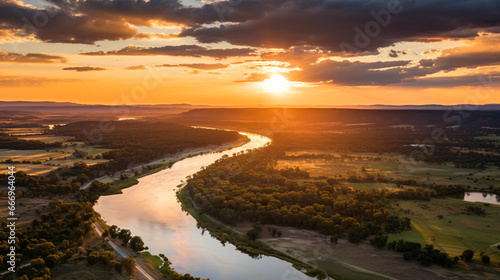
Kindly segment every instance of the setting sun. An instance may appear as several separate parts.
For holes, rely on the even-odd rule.
[[[267,92],[274,94],[279,94],[290,91],[290,83],[287,79],[282,76],[278,74],[273,74],[270,78],[263,81],[262,85]]]

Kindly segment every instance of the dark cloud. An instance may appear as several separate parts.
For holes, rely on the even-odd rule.
[[[61,70],[74,71],[80,72],[97,71],[102,71],[109,70],[106,68],[98,67],[82,66],[80,67],[70,67],[64,68]]]
[[[406,50],[400,51],[398,51],[391,49],[389,53],[389,56],[395,58],[399,57],[401,55],[406,55],[407,53],[407,51]]]
[[[4,0],[0,0],[0,24],[16,31],[22,31],[26,34],[34,34],[38,39],[48,42],[83,43],[90,44],[100,40],[117,40],[130,38],[137,33],[137,29],[122,19],[118,18],[110,18],[89,16],[80,12],[76,9],[71,9],[70,5],[60,6],[59,10],[55,8],[39,9],[23,5],[19,2]],[[77,3],[72,1],[57,1],[61,3]]]
[[[179,0],[47,0],[51,4],[49,8],[41,9],[35,8],[18,1],[10,0],[0,0],[0,25],[4,25],[13,30],[24,30],[28,34],[34,34],[38,39],[49,42],[81,43],[92,44],[101,40],[119,40],[132,38],[137,32],[136,26],[154,26],[158,21],[162,24],[169,23],[187,26],[196,26],[200,24],[211,23],[225,19],[236,22],[257,17],[276,4],[263,4],[256,1],[244,1],[238,4],[239,9],[235,9],[234,1],[220,2],[213,4],[207,4],[201,7],[189,7],[182,5]],[[153,35],[138,35],[137,39],[147,39]],[[262,10],[255,9],[256,5],[260,6]],[[166,37],[159,35],[155,38]]]
[[[442,70],[447,72],[461,68],[476,68],[482,66],[489,66],[496,65],[500,64],[500,50],[496,49],[485,50],[474,52],[467,52],[463,53],[455,52],[448,55],[442,56],[432,60],[434,69],[438,71]]]
[[[500,73],[493,73],[495,74],[485,76],[481,75],[454,76],[452,77],[439,77],[419,79],[412,80],[399,85],[403,86],[415,87],[428,88],[449,88],[465,86],[483,86],[489,88],[500,85],[496,81],[500,80]]]
[[[500,32],[500,0],[421,0],[417,1],[405,0],[258,0],[220,1],[197,7],[185,6],[178,0],[50,0],[51,8],[39,9],[11,0],[0,0],[0,24],[15,30],[25,29],[28,33],[34,33],[38,39],[49,42],[86,43],[90,44],[100,40],[117,40],[133,38],[137,31],[136,26],[153,26],[157,23],[171,23],[186,26],[179,36],[193,36],[203,43],[228,42],[239,45],[259,47],[282,48],[308,45],[322,48],[339,53],[357,53],[374,52],[380,47],[389,46],[400,41],[412,41],[441,40],[447,38],[468,38],[477,36],[478,32]],[[169,35],[153,35],[144,33],[137,35],[137,39],[164,38]]]
[[[128,46],[119,50],[104,52],[101,51],[97,52],[81,53],[81,55],[99,56],[106,55],[116,55],[139,56],[151,56],[155,55],[174,56],[210,57],[222,59],[223,58],[255,55],[254,50],[250,48],[213,49],[211,49],[197,45],[180,45],[178,46],[150,47],[132,46]]]
[[[168,64],[158,65],[155,67],[186,67],[199,70],[211,70],[224,69],[229,67],[229,65],[227,64],[215,63],[215,64],[195,63],[191,64]]]
[[[293,47],[285,51],[279,52],[273,52],[263,53],[261,56],[262,59],[269,61],[280,61],[289,63],[293,65],[299,66],[305,64],[310,64],[315,63],[318,59],[328,57],[331,53],[322,49],[313,47]]]
[[[40,53],[32,53],[24,54],[14,53],[0,52],[0,62],[13,63],[64,63],[68,61],[65,57],[57,55],[52,55]]]
[[[144,65],[135,65],[137,66],[132,66],[124,68],[124,70],[146,70],[149,68]]]
[[[204,5],[200,7],[188,7],[181,4],[181,1],[175,0],[88,0],[84,1],[71,1],[75,10],[94,17],[113,18],[122,18],[135,25],[146,26],[150,26],[153,22],[158,21],[183,25],[188,26],[211,23],[219,21],[240,22],[262,17],[267,11],[277,9],[289,1],[285,0],[264,1],[258,0],[220,1]],[[55,0],[50,1],[59,2]]]
[[[152,33],[139,33],[133,37],[133,39],[140,40],[151,40],[162,39],[166,39],[179,38],[177,37],[179,36],[170,34]]]
[[[456,86],[461,84],[466,85],[477,83],[472,77],[464,77],[464,82],[458,82],[458,77],[451,78],[445,77],[441,78],[425,77],[436,73],[444,73],[466,68],[475,68],[487,66],[495,66],[500,64],[500,50],[491,47],[495,45],[496,40],[486,41],[486,43],[479,41],[473,45],[452,49],[444,52],[442,56],[435,59],[421,59],[418,64],[410,64],[410,61],[375,62],[343,61],[325,60],[315,64],[305,65],[301,67],[302,71],[294,71],[289,74],[289,78],[294,81],[329,83],[346,86],[379,86],[395,84],[420,85],[443,85]],[[428,83],[424,82],[429,79]]]
[[[493,31],[500,26],[500,0],[479,0],[475,1],[465,0],[421,0],[417,1],[401,0],[348,0],[331,1],[327,0],[298,0],[280,1],[273,5],[258,5],[269,1],[242,1],[248,8],[257,10],[253,13],[246,9],[247,16],[242,20],[233,19],[236,24],[223,24],[219,26],[195,26],[182,31],[180,36],[193,36],[203,43],[212,43],[225,41],[233,44],[258,47],[287,48],[294,46],[312,45],[338,52],[371,52],[380,47],[388,46],[401,41],[413,41],[440,40],[446,38],[467,38],[477,36],[479,31]],[[227,16],[226,20],[231,21],[232,17]]]
[[[294,71],[290,73],[289,78],[294,81],[309,82],[317,82],[330,83],[347,86],[377,86],[398,83],[411,76],[403,67],[408,65],[410,61],[370,62],[361,62],[339,61],[326,60],[316,64],[303,67],[301,71]]]

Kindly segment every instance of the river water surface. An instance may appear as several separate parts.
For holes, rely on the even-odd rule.
[[[309,280],[313,279],[298,271],[289,263],[273,257],[264,256],[257,260],[239,251],[230,243],[223,245],[217,240],[211,237],[208,232],[203,233],[201,229],[197,228],[195,219],[187,213],[182,211],[181,206],[176,197],[177,186],[188,176],[200,171],[203,166],[207,166],[226,154],[230,155],[249,149],[261,147],[270,142],[269,138],[254,134],[240,133],[247,136],[251,141],[244,145],[224,152],[201,155],[185,159],[175,163],[171,168],[139,179],[139,184],[123,190],[123,194],[101,197],[94,208],[109,225],[116,225],[121,228],[130,229],[133,235],[141,236],[149,250],[153,254],[164,253],[172,263],[172,267],[178,272],[183,274],[188,273],[196,277],[207,278],[214,280],[253,280],[258,279],[275,280]]]
[[[464,196],[464,200],[466,201],[473,202],[480,202],[494,204],[500,205],[500,197],[494,194],[489,193],[473,192],[466,192]]]

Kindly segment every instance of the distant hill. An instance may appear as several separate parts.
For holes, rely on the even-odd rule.
[[[211,106],[200,105],[200,106],[188,104],[169,104],[147,105],[112,105],[90,104],[82,104],[67,102],[58,102],[44,101],[40,102],[30,101],[0,101],[0,111],[38,111],[43,110],[52,112],[69,111],[75,112],[77,110],[101,112],[113,110],[117,112],[119,108],[128,108],[141,111],[150,110],[160,110],[185,111],[197,108],[206,108]]]
[[[179,121],[195,123],[202,123],[241,122],[280,123],[287,122],[295,124],[336,124],[343,125],[366,124],[393,125],[401,125],[405,124],[412,125],[463,126],[474,126],[478,127],[487,126],[496,127],[500,126],[500,111],[487,111],[477,110],[473,111],[461,110],[427,110],[393,109],[389,110],[385,109],[360,109],[316,108],[289,108],[285,109],[279,108],[274,109],[270,108],[213,108],[209,109],[196,109],[182,113],[175,118]]]
[[[40,108],[51,111],[77,109],[94,110],[105,110],[110,108],[125,107],[141,109],[150,109],[157,110],[161,109],[178,110],[186,111],[191,109],[206,108],[281,108],[285,107],[290,108],[328,108],[351,109],[364,109],[387,110],[448,110],[460,108],[466,108],[470,109],[472,107],[476,110],[486,111],[487,110],[500,110],[500,104],[488,104],[475,106],[466,104],[452,105],[440,105],[436,104],[418,105],[386,105],[382,104],[370,105],[317,105],[313,106],[283,105],[232,106],[216,106],[204,105],[180,104],[162,104],[140,105],[113,105],[91,104],[81,104],[69,102],[37,101],[0,101],[0,111],[8,110],[9,111],[32,111]]]
[[[28,122],[39,120],[45,123],[54,123],[93,119],[102,119],[106,118],[115,119],[125,117],[149,117],[155,119],[165,119],[175,121],[188,122],[194,124],[204,124],[228,122],[259,122],[266,123],[274,119],[282,120],[284,112],[294,117],[287,120],[296,123],[305,123],[356,124],[371,123],[387,125],[406,124],[451,126],[458,125],[485,126],[498,127],[500,118],[500,104],[490,104],[477,106],[463,105],[448,106],[442,105],[403,105],[338,106],[340,108],[331,108],[327,106],[311,108],[286,107],[288,109],[268,107],[253,108],[235,107],[218,108],[205,105],[176,104],[140,105],[114,105],[81,104],[64,102],[0,101],[0,121],[9,122]],[[456,122],[458,117],[461,123]]]
[[[174,115],[194,109],[199,108],[206,108],[210,106],[199,106],[187,104],[146,105],[120,105],[116,106],[110,105],[101,105],[81,104],[66,102],[41,102],[19,101],[0,101],[0,122],[26,122],[41,121],[44,123],[65,123],[71,121],[87,120],[92,119],[96,120],[109,119],[114,119],[126,117],[150,117]]]
[[[500,104],[494,104],[476,105],[478,106],[466,104],[452,105],[440,105],[436,104],[420,105],[384,105],[378,104],[376,105],[357,105],[335,106],[335,108],[356,109],[372,109],[395,110],[447,110],[465,108],[469,109],[474,108],[474,110],[486,111],[489,110],[493,111],[496,110],[500,110]]]

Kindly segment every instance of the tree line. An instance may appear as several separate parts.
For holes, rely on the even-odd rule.
[[[250,221],[255,223],[291,226],[319,231],[325,234],[348,238],[352,242],[357,243],[373,234],[395,233],[410,229],[410,220],[390,214],[388,207],[392,194],[382,190],[358,190],[342,186],[333,180],[329,183],[325,181],[307,181],[299,184],[298,179],[308,178],[310,174],[297,168],[280,170],[275,168],[273,159],[278,151],[271,147],[261,149],[255,153],[244,154],[230,158],[223,158],[193,176],[188,182],[186,187],[192,199],[203,212],[215,217],[228,224],[232,225],[244,221]]]

